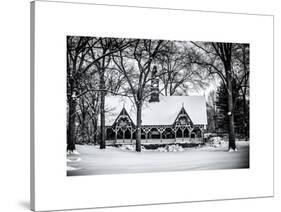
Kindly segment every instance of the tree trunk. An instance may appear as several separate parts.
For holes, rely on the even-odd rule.
[[[228,107],[229,111],[233,111],[231,113],[231,115],[229,115],[229,150],[232,149],[232,150],[236,150],[235,136],[234,127],[234,121],[233,104],[233,100],[230,99],[232,99],[232,95],[233,94],[229,95],[228,100]]]
[[[248,115],[246,99],[246,95],[247,87],[246,88],[247,84],[248,78],[247,76],[246,79],[244,81],[244,89],[242,89],[243,101],[243,119],[244,133],[245,139],[248,140],[249,135],[249,131],[247,121],[248,117],[249,119]],[[246,52],[245,45],[243,45],[243,65],[244,73],[248,72],[247,71],[246,58]]]
[[[97,118],[92,118],[93,132],[93,136],[92,134],[93,138],[93,143],[96,144],[97,140]]]
[[[141,112],[142,107],[140,102],[138,105],[137,103],[137,123],[136,138],[136,150],[137,152],[141,152],[141,122],[142,122],[141,118],[141,114],[142,110]]]
[[[73,151],[74,149],[75,151],[75,133],[76,129],[75,122],[76,114],[75,116],[76,110],[76,100],[71,97],[69,99],[69,107],[68,120],[67,137],[67,150]]]
[[[247,122],[248,116],[247,118],[248,114],[247,107],[246,99],[246,95],[247,94],[243,93],[243,120],[244,132],[245,140],[247,141],[249,137],[249,131]]]
[[[232,82],[231,69],[231,64],[229,61],[229,63],[225,65],[225,69],[227,82],[228,98],[228,119],[229,125],[228,129],[229,139],[229,150],[236,150],[235,136],[234,125],[234,116],[233,99],[233,93]]]
[[[101,92],[100,96],[101,100],[100,105],[100,119],[101,123],[100,132],[101,133],[100,140],[100,149],[105,149],[105,116],[105,90],[104,92],[105,87],[104,74],[104,70],[102,67],[100,74],[100,86]]]

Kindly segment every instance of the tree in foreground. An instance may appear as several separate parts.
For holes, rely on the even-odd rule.
[[[84,59],[89,51],[89,48],[87,48],[88,42],[91,39],[87,37],[78,37],[68,36],[67,39],[67,100],[68,106],[67,121],[67,150],[71,151],[75,150],[76,123],[77,111],[77,95],[79,91],[80,75],[84,63]]]
[[[248,122],[244,126],[244,119],[248,120],[249,116],[249,103],[247,100],[246,113],[244,110],[244,105],[242,94],[240,93],[240,89],[238,88],[239,84],[235,79],[232,83],[233,91],[234,113],[234,122],[235,130],[236,134],[243,135],[246,140],[248,135],[249,127]],[[215,102],[217,109],[217,122],[218,128],[222,130],[223,131],[228,131],[228,114],[227,116],[228,108],[228,102],[227,91],[224,85],[220,85],[217,90],[216,95],[216,102]]]
[[[136,151],[141,153],[141,126],[142,122],[141,118],[142,114],[142,109],[144,102],[150,95],[149,85],[147,86],[151,79],[150,80],[152,65],[156,58],[160,53],[163,47],[164,41],[160,40],[154,40],[136,39],[132,44],[131,42],[130,48],[120,50],[117,54],[113,55],[113,60],[116,66],[118,71],[123,74],[126,80],[128,86],[122,89],[127,90],[127,95],[132,98],[136,107],[136,114],[137,112],[136,121]]]
[[[189,56],[193,63],[205,68],[209,71],[210,74],[217,75],[220,77],[222,83],[225,87],[227,92],[227,108],[228,124],[229,146],[229,151],[236,150],[235,134],[234,123],[234,109],[233,88],[232,83],[235,76],[235,69],[233,66],[235,48],[238,46],[232,43],[227,43],[191,42],[194,46],[192,51]]]

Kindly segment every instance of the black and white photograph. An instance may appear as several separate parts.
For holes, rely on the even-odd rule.
[[[250,146],[249,119],[249,103],[250,87],[249,82],[250,70],[249,59],[250,47],[249,43],[236,43],[145,39],[98,37],[67,36],[67,127],[67,176],[99,175],[104,174],[139,173],[178,171],[199,170],[234,169],[250,168],[249,151]]]
[[[255,212],[280,211],[281,195],[281,129],[281,70],[281,12],[279,2],[274,0],[248,1],[200,0],[196,1],[168,0],[139,1],[103,0],[13,0],[1,2],[1,53],[1,142],[1,155],[3,159],[1,165],[1,197],[0,212],[44,211],[123,212],[209,212],[238,212],[249,208]]]

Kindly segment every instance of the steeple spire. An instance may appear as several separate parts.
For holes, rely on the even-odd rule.
[[[153,66],[153,69],[151,75],[151,84],[150,89],[151,95],[150,93],[150,98],[149,102],[159,102],[159,78],[155,75],[157,75],[157,67],[155,66]]]

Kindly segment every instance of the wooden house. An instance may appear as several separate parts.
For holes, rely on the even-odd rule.
[[[207,123],[206,101],[204,96],[159,96],[159,101],[151,101],[144,104],[142,110],[142,124],[141,126],[142,138],[145,142],[154,143],[159,142],[190,141],[195,141],[202,140],[204,131],[206,129]],[[127,97],[115,96],[107,96],[105,100],[106,104],[105,124],[106,126],[106,139],[107,143],[117,142],[130,143],[135,141],[136,121],[136,109],[132,99]]]
[[[149,101],[145,102],[142,108],[142,112],[141,137],[144,142],[154,143],[161,142],[188,142],[202,141],[204,130],[206,130],[207,124],[207,113],[205,96],[166,96],[160,95],[159,88],[159,80],[156,76],[156,67],[154,67],[151,78],[150,93],[150,97]],[[136,136],[136,108],[133,100],[128,97],[118,96],[107,96],[105,99],[105,111],[106,143],[131,143],[135,142]]]

